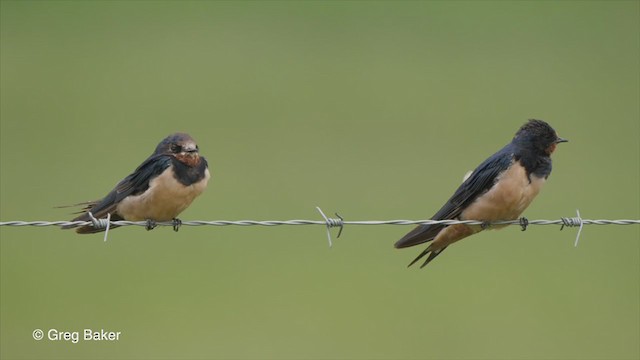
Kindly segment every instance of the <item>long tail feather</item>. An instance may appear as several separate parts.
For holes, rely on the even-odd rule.
[[[411,266],[417,262],[422,258],[428,254],[429,255],[425,261],[420,267],[420,269],[424,267],[434,259],[446,249],[446,246],[443,248],[435,250],[432,249],[432,244],[430,244],[427,248],[418,255],[408,266],[409,267]]]

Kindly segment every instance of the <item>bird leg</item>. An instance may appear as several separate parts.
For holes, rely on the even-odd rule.
[[[489,228],[490,226],[491,228],[491,222],[489,221],[484,221],[480,226],[482,230],[485,230]]]
[[[148,231],[153,229],[157,226],[156,222],[150,219],[147,219],[145,229]]]
[[[176,218],[174,218],[173,221],[173,230],[176,232],[178,232],[179,229],[182,225],[182,221],[180,219]]]
[[[521,231],[525,231],[526,230],[528,225],[529,225],[529,221],[526,217],[522,217],[519,219],[519,223],[521,227]]]

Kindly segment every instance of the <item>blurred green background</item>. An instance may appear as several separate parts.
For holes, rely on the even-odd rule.
[[[465,173],[509,141],[526,118],[545,118],[568,142],[554,154],[554,171],[541,194],[525,214],[529,219],[555,219],[581,211],[584,218],[640,219],[640,10],[638,1],[534,2],[114,2],[1,1],[1,220],[67,220],[71,210],[52,207],[101,197],[148,156],[163,137],[178,130],[194,135],[214,174],[208,190],[180,217],[184,220],[254,220],[321,219],[314,206],[352,220],[423,219],[432,215],[457,187]],[[82,236],[55,228],[1,227],[1,358],[125,359],[176,358],[261,359],[638,359],[640,355],[640,226],[589,226],[583,230],[579,247],[572,247],[577,229],[533,226],[523,233],[516,227],[481,234],[456,245],[423,270],[405,267],[424,247],[396,250],[391,247],[411,226],[347,227],[329,250],[324,227],[184,227],[177,233],[166,227],[147,232],[137,226],[114,230],[105,244],[101,235]],[[120,342],[57,342],[31,339],[34,328],[80,331],[85,328],[122,331]]]

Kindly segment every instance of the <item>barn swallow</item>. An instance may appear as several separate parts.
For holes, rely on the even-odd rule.
[[[210,176],[206,159],[199,155],[199,149],[192,137],[184,133],[175,133],[162,140],[157,146],[153,154],[149,157],[129,175],[117,184],[103,199],[79,204],[84,205],[83,214],[71,221],[90,221],[89,211],[96,218],[103,218],[110,214],[112,221],[124,220],[131,221],[148,221],[148,229],[153,228],[153,223],[157,221],[168,221],[173,220],[175,225],[181,223],[176,217],[191,204],[193,200],[205,190]],[[79,227],[75,230],[81,234],[96,233],[105,230],[95,228],[91,225],[80,226],[76,225],[70,225],[62,228],[72,228]]]
[[[404,248],[432,241],[429,246],[412,261],[409,266],[428,255],[421,268],[425,266],[445,250],[451,244],[485,229],[490,222],[505,220],[517,220],[539,192],[552,170],[552,162],[550,155],[555,151],[557,144],[569,141],[557,136],[556,131],[544,121],[531,119],[518,130],[510,143],[484,161],[468,175],[453,195],[431,219],[436,220],[445,220],[450,219],[483,221],[485,225],[472,225],[458,224],[449,226],[440,224],[426,225],[419,225],[395,243],[395,248]],[[500,228],[507,225],[492,225],[491,228]]]

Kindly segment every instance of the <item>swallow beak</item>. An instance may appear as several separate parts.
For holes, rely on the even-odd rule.
[[[184,144],[182,150],[184,154],[191,157],[195,157],[198,156],[198,147],[194,144],[186,144],[185,146]]]
[[[196,145],[192,144],[188,144],[184,146],[183,147],[183,152],[191,154],[198,153],[198,148]]]
[[[557,143],[561,143],[568,142],[568,140],[560,137],[558,137],[555,142],[557,145]]]

